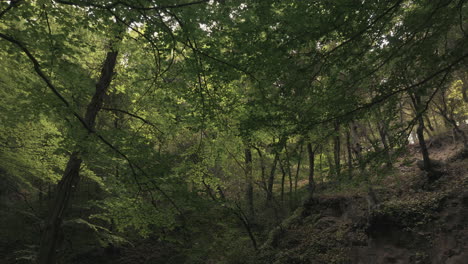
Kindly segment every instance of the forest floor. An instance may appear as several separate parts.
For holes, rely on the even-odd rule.
[[[197,248],[191,247],[181,250],[180,245],[154,239],[136,240],[132,245],[106,244],[99,245],[98,241],[110,241],[101,237],[107,233],[98,232],[85,222],[74,222],[74,226],[65,224],[66,232],[73,242],[64,252],[72,251],[71,258],[67,263],[119,263],[124,264],[155,263],[299,263],[330,264],[334,263],[353,264],[407,263],[422,264],[466,264],[468,259],[468,158],[462,155],[462,144],[453,140],[450,132],[432,137],[428,141],[431,158],[441,162],[439,169],[442,176],[434,182],[428,183],[425,173],[418,168],[417,163],[421,159],[418,146],[410,145],[397,159],[392,169],[378,168],[368,174],[379,205],[370,211],[367,199],[367,187],[356,171],[354,180],[338,184],[330,182],[319,184],[314,199],[308,199],[288,218],[270,232],[257,254],[246,249],[251,247],[249,240],[239,239],[238,234],[222,236],[215,244],[223,240],[227,248],[239,246],[237,253],[226,256],[219,252],[212,256],[206,256],[206,251],[200,251],[197,262],[189,258],[196,254]],[[14,208],[23,198],[10,195],[5,201],[0,200],[3,207],[0,216],[0,263],[31,263],[36,248],[27,246],[36,240],[39,233],[38,218],[31,214],[27,203],[20,209]],[[201,243],[203,248],[216,246]],[[212,236],[220,236],[221,230]]]
[[[366,188],[359,186],[323,187],[314,198],[310,199],[279,227],[272,231],[268,240],[262,247],[261,254],[255,263],[337,263],[360,264],[398,263],[433,264],[468,264],[468,161],[466,154],[462,155],[462,144],[453,142],[452,137],[447,133],[430,138],[429,142],[431,158],[442,162],[438,170],[443,174],[436,182],[428,183],[425,173],[418,168],[417,162],[421,157],[417,146],[409,146],[407,153],[398,159],[394,169],[384,175],[373,175],[371,180],[378,203],[377,207],[371,211],[368,205]]]

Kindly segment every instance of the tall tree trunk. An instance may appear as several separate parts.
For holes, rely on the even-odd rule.
[[[432,167],[431,164],[428,150],[424,136],[424,122],[421,116],[418,119],[418,126],[416,131],[423,158],[424,170],[430,172],[428,171],[432,171]]]
[[[65,215],[65,212],[69,204],[70,197],[79,181],[79,172],[82,161],[81,156],[81,151],[74,151],[71,155],[68,162],[63,176],[58,185],[55,198],[51,206],[46,222],[44,231],[42,235],[37,262],[39,264],[51,264],[55,263],[56,249],[60,237],[62,221]],[[118,53],[117,51],[111,51],[107,53],[106,58],[101,70],[101,74],[96,86],[95,92],[90,102],[87,107],[84,119],[84,122],[88,130],[94,130],[97,115],[102,106],[103,99],[108,89],[112,79]],[[78,145],[76,149],[81,149]]]
[[[258,147],[254,147],[256,150],[258,154],[260,162],[261,170],[261,174],[262,186],[265,191],[268,191],[266,179],[266,167],[265,160],[261,151]]]
[[[282,174],[281,183],[281,187],[280,200],[283,201],[284,201],[284,185],[285,181],[286,173],[284,166],[284,161],[282,160],[280,160],[280,167]]]
[[[289,192],[288,194],[289,198],[289,202],[291,209],[293,204],[292,202],[293,186],[292,173],[291,168],[291,164],[289,152],[287,148],[285,148],[285,149],[287,172],[289,183]]]
[[[336,169],[335,170],[334,165],[332,157],[330,155],[326,155],[326,160],[328,164],[329,168],[328,176],[329,180],[333,179],[333,176]]]
[[[348,175],[350,180],[352,177],[352,172],[353,168],[352,163],[352,149],[351,140],[350,131],[346,131],[346,137],[347,153],[348,171]]]
[[[270,175],[268,180],[267,199],[266,197],[267,202],[271,201],[273,197],[273,187],[275,175],[277,165],[279,157],[279,153],[277,152],[275,155],[273,163],[271,167]]]
[[[309,196],[312,197],[314,193],[315,189],[314,173],[315,163],[315,154],[311,143],[309,143],[308,142],[307,147],[309,162],[309,169],[308,182],[308,186]]]
[[[246,198],[248,206],[248,210],[249,216],[251,220],[254,219],[254,212],[253,183],[252,162],[252,155],[250,147],[246,147],[245,150],[245,171],[247,183],[246,196]]]
[[[387,133],[386,129],[387,129],[385,125],[379,122],[378,126],[379,134],[384,148],[383,152],[384,151],[386,158],[386,164],[388,168],[391,168],[392,166],[392,160],[390,147]]]
[[[297,193],[298,182],[299,176],[301,165],[302,155],[303,151],[303,147],[302,143],[301,143],[298,162],[296,173],[295,175],[294,192]]]
[[[399,99],[399,103],[398,101],[400,111],[399,112],[400,124],[404,124],[405,123],[404,118],[404,104],[401,99],[400,101]]]
[[[319,165],[319,175],[321,179],[322,184],[324,182],[323,171],[323,146],[320,147]]]
[[[431,177],[433,173],[432,163],[431,163],[427,146],[424,136],[424,130],[425,126],[424,125],[423,113],[421,112],[420,112],[422,107],[420,95],[414,94],[411,97],[412,100],[415,108],[418,122],[418,126],[416,132],[420,147],[423,158],[423,169],[427,172],[429,177]]]
[[[340,154],[341,150],[340,133],[340,126],[338,122],[335,122],[334,128],[335,132],[334,141],[334,161],[335,173],[337,177],[338,178],[339,178],[341,171],[341,167]]]
[[[362,147],[360,143],[360,139],[358,131],[358,125],[354,122],[352,122],[351,137],[352,135],[353,148],[352,148],[357,160],[359,165],[360,173],[363,173],[365,169],[365,164],[364,160],[362,156]]]
[[[371,120],[367,120],[367,123],[368,129],[366,129],[364,135],[365,137],[369,142],[376,153],[379,153],[380,151],[379,139],[377,138],[376,137],[373,132],[374,130],[370,121]]]

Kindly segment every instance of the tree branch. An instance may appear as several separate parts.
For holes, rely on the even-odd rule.
[[[146,124],[147,124],[151,126],[157,130],[162,134],[164,134],[164,132],[159,129],[156,125],[149,121],[135,114],[133,114],[127,111],[119,109],[111,108],[104,108],[103,106],[102,110],[110,111],[123,113],[132,117],[136,118],[140,120]]]
[[[10,10],[13,8],[18,6],[22,0],[11,0],[10,3],[7,8],[0,12],[0,19]]]
[[[185,7],[200,4],[207,3],[210,1],[208,0],[203,0],[185,3],[179,4],[168,5],[156,6],[145,7],[143,6],[137,6],[127,2],[121,1],[117,1],[107,5],[102,5],[86,1],[81,2],[77,2],[62,0],[56,0],[57,3],[61,3],[61,4],[77,6],[84,7],[92,7],[104,9],[110,9],[120,5],[126,7],[131,8],[135,10],[153,10],[172,9]]]
[[[449,73],[452,68],[464,60],[468,58],[468,53],[466,53],[445,67],[431,74],[422,80],[416,83],[400,89],[395,90],[389,93],[383,95],[379,97],[375,97],[370,103],[364,104],[356,108],[345,113],[334,116],[311,124],[307,127],[315,126],[316,125],[330,122],[334,120],[342,118],[372,107],[376,105],[384,102],[388,99],[397,94],[413,89],[422,85],[428,82],[437,76],[445,72],[446,74],[444,77],[445,80],[447,74]]]
[[[130,168],[135,179],[138,183],[136,175],[135,167],[145,176],[149,178],[148,174],[140,167],[132,162],[128,156],[121,151],[101,135],[96,132],[95,130],[88,126],[88,123],[75,111],[71,107],[70,103],[66,100],[43,72],[39,63],[37,60],[27,48],[22,43],[15,39],[0,32],[0,38],[1,38],[15,45],[22,50],[33,64],[35,71],[39,76],[46,84],[51,91],[60,99],[66,107],[72,111],[72,113],[79,121],[88,132],[97,136],[97,138],[124,159],[126,160]],[[183,214],[180,209],[164,190],[157,186],[153,183],[155,187],[171,204],[180,214],[183,218]]]

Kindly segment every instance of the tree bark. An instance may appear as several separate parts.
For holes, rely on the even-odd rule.
[[[51,206],[45,225],[45,229],[42,235],[37,261],[38,264],[52,264],[56,262],[56,248],[60,237],[62,221],[65,215],[65,212],[69,204],[70,197],[79,181],[79,172],[82,161],[80,157],[82,153],[78,150],[73,152],[70,157],[63,176],[58,185],[55,198]],[[85,125],[89,131],[94,130],[97,115],[102,106],[104,97],[108,89],[112,79],[118,53],[117,51],[111,51],[107,53],[106,58],[101,70],[101,74],[96,86],[95,92],[90,102],[87,107],[84,120]],[[81,149],[78,145],[76,149]]]
[[[430,159],[428,150],[426,142],[424,136],[424,127],[425,129],[424,123],[423,114],[420,110],[422,106],[421,103],[421,99],[420,95],[415,94],[411,96],[416,112],[418,122],[418,126],[416,132],[420,147],[423,158],[423,168],[428,174],[428,175],[430,179],[433,173],[434,173]]]
[[[274,160],[272,165],[268,182],[267,199],[266,197],[267,202],[271,201],[273,197],[273,187],[275,175],[277,164],[279,158],[279,154],[278,151],[275,155]]]
[[[360,143],[360,138],[358,132],[358,127],[356,123],[354,122],[352,122],[352,126],[351,133],[353,145],[352,149],[355,155],[359,165],[360,172],[363,173],[365,168],[365,164],[362,155],[362,147]]]
[[[307,146],[308,155],[309,159],[309,169],[308,182],[308,186],[309,196],[312,197],[314,193],[315,189],[314,173],[315,163],[315,154],[311,143],[308,143]]]
[[[352,163],[352,149],[351,140],[350,131],[346,131],[346,137],[347,153],[348,171],[348,175],[350,180],[352,177],[352,172],[353,168]]]
[[[303,147],[302,142],[300,148],[298,163],[297,166],[296,174],[295,175],[294,192],[297,193],[298,182],[299,176],[301,165],[303,151]]]
[[[245,171],[247,183],[246,196],[247,201],[248,205],[248,210],[249,216],[251,220],[254,219],[254,208],[253,187],[253,183],[252,162],[252,155],[250,147],[246,147],[245,150],[245,167],[246,167]]]
[[[340,132],[340,126],[338,122],[335,122],[334,129],[335,129],[334,144],[334,161],[335,173],[338,179],[339,175],[340,177],[341,171],[340,153],[341,151]]]
[[[284,160],[280,160],[280,167],[282,174],[281,183],[281,187],[280,200],[283,201],[284,201],[284,188],[286,173],[284,166]]]
[[[258,154],[260,161],[261,170],[261,174],[262,186],[265,191],[269,190],[268,189],[267,187],[266,176],[266,169],[265,160],[261,151],[259,148],[254,146]]]
[[[386,129],[388,128],[383,124],[379,122],[378,125],[379,134],[384,148],[384,150],[383,150],[386,156],[386,166],[389,168],[393,167],[392,166],[392,159],[390,146]]]
[[[424,170],[428,172],[432,171],[432,167],[431,164],[428,150],[426,142],[424,136],[424,122],[420,116],[418,119],[418,126],[417,131],[416,131],[423,158]]]
[[[287,172],[289,183],[289,201],[291,209],[292,207],[292,202],[293,184],[292,173],[291,168],[291,164],[289,152],[287,148],[285,148]]]

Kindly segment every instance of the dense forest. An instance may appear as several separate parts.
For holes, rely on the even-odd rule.
[[[0,11],[0,263],[121,263],[468,263],[468,255],[468,3],[464,0],[339,0],[333,1],[243,0],[1,0]]]

